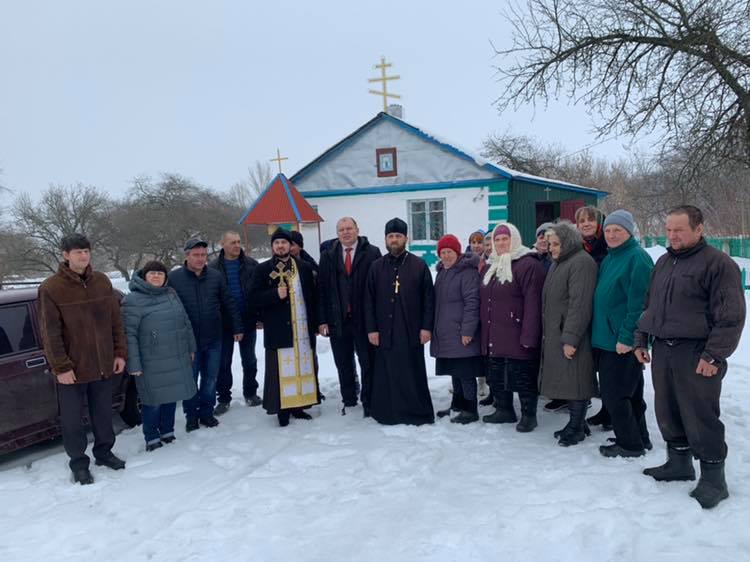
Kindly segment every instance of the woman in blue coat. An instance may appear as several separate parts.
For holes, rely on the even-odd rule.
[[[461,245],[455,236],[447,234],[438,241],[438,253],[441,260],[437,267],[438,274],[435,283],[435,320],[430,352],[436,359],[436,374],[452,376],[453,392],[451,407],[437,412],[438,417],[445,417],[453,410],[459,412],[450,422],[465,424],[477,421],[477,377],[482,374],[482,361],[479,340],[479,288],[480,280],[478,270],[479,257],[472,253],[461,254]]]
[[[136,377],[136,384],[142,404],[143,429],[147,451],[152,451],[174,440],[176,401],[191,399],[198,392],[193,375],[192,361],[196,350],[196,344],[190,320],[174,289],[166,286],[167,268],[158,261],[151,261],[132,277],[129,285],[130,293],[123,299],[122,306],[129,351],[127,365],[128,372]]]

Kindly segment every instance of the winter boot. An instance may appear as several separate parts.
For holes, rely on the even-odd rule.
[[[587,423],[592,426],[602,426],[603,431],[612,431],[612,424],[611,417],[606,408],[603,401],[601,407],[597,414],[586,419]]]
[[[570,419],[567,426],[562,431],[559,437],[558,444],[565,447],[575,445],[583,441],[586,436],[585,428],[587,427],[585,422],[586,400],[569,400],[569,407]]]
[[[291,412],[291,416],[296,419],[308,420],[312,420],[313,419],[311,415],[306,412],[302,409],[293,409]]]
[[[521,421],[517,424],[516,429],[519,432],[532,432],[538,425],[536,416],[538,399],[538,395],[531,393],[522,393],[519,395],[521,403],[521,410],[522,414]]]
[[[513,393],[509,391],[501,391],[496,396],[496,409],[494,413],[489,415],[483,416],[482,421],[485,423],[492,423],[496,424],[507,423],[514,423],[518,421],[513,402]]]
[[[695,480],[695,472],[690,449],[687,447],[674,448],[668,444],[667,449],[667,462],[660,466],[643,469],[643,474],[650,476],[658,481],[691,481]]]
[[[79,483],[81,485],[86,485],[93,484],[94,480],[88,468],[80,468],[73,471],[73,478],[75,483]]]
[[[728,498],[729,494],[725,478],[724,465],[724,461],[716,462],[708,462],[700,461],[701,473],[699,481],[695,489],[690,492],[690,496],[696,499],[703,509],[710,509],[715,507],[723,500]]]
[[[220,416],[224,414],[229,410],[231,405],[230,402],[219,402],[215,408],[214,409],[214,416]]]
[[[568,400],[553,399],[544,406],[545,411],[554,412],[559,411],[565,409],[567,409],[568,405]]]
[[[553,433],[554,437],[559,439],[559,438],[568,428],[570,424],[570,422],[567,423],[562,429],[558,430]],[[591,430],[588,424],[584,423],[584,434],[586,437],[591,436]]]
[[[120,470],[125,468],[126,463],[111,452],[107,456],[100,458],[95,459],[96,466],[105,466],[113,470]]]
[[[479,404],[483,406],[491,406],[495,403],[495,398],[491,390],[490,390],[489,394],[486,397],[479,401]]]
[[[644,449],[645,451],[649,451],[653,449],[653,445],[650,440],[649,441],[647,437],[644,443]],[[618,440],[614,437],[610,437],[606,439],[608,443],[616,443],[617,441]]]
[[[146,447],[146,451],[148,452],[152,452],[159,448],[163,447],[163,443],[159,440],[158,440],[151,442],[147,443]]]
[[[626,449],[615,442],[614,444],[600,446],[599,449],[600,453],[605,457],[611,458],[620,457],[630,458],[639,457],[645,455],[646,453],[645,449],[635,450]]]
[[[456,416],[450,419],[451,423],[466,424],[476,422],[479,418],[477,412],[462,411]]]

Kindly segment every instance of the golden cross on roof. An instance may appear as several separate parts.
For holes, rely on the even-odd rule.
[[[273,161],[277,162],[279,169],[279,173],[282,173],[281,162],[284,160],[288,160],[288,158],[286,157],[281,157],[279,148],[277,148],[277,157],[269,160],[269,161]]]
[[[376,69],[381,69],[381,77],[377,78],[372,78],[367,81],[371,83],[376,82],[382,82],[382,91],[373,90],[369,90],[369,93],[376,95],[382,96],[383,100],[383,110],[387,112],[388,104],[388,98],[401,99],[400,95],[389,93],[387,90],[387,85],[388,81],[401,79],[399,75],[391,76],[386,76],[386,68],[391,67],[392,63],[385,63],[385,56],[381,56],[381,63],[373,66]]]

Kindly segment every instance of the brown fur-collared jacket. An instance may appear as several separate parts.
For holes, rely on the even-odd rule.
[[[112,376],[114,357],[127,358],[127,346],[117,297],[107,276],[88,267],[82,277],[71,270],[66,263],[61,263],[56,273],[43,282],[39,289],[39,306],[45,355],[53,373],[57,375],[73,369],[77,383],[91,382]]]

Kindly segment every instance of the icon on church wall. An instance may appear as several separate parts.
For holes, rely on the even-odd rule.
[[[396,148],[384,148],[376,150],[377,177],[392,177],[397,175],[397,163]]]

